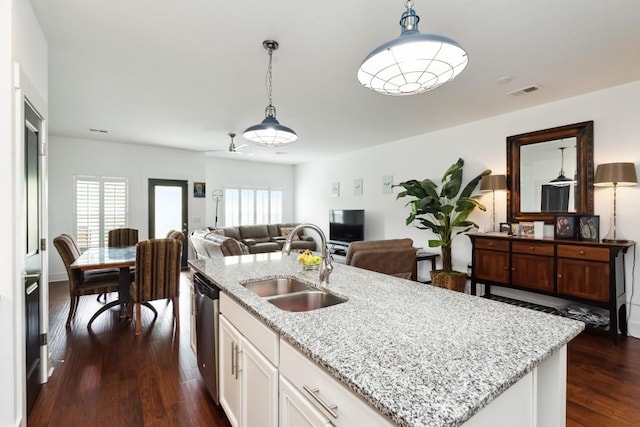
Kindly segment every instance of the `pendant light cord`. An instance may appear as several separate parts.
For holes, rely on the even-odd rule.
[[[265,85],[267,90],[268,96],[268,105],[272,107],[272,59],[273,49],[269,47],[268,52],[269,58],[268,65],[267,74],[265,77]]]

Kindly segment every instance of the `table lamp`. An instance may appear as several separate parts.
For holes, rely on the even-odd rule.
[[[507,190],[506,181],[506,175],[486,175],[482,177],[480,188],[480,191],[492,191],[492,231],[495,232],[496,230],[495,207],[495,190]]]
[[[616,191],[618,186],[633,186],[637,185],[637,177],[634,163],[617,162],[619,163],[611,163],[601,164],[597,167],[594,180],[594,186],[613,187],[613,211],[611,227],[608,233],[601,241],[611,243],[626,243],[629,241],[621,237],[621,233],[617,230],[616,209]]]

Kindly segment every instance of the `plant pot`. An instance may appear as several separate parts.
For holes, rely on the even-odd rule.
[[[464,292],[467,278],[467,274],[462,272],[452,271],[454,272],[445,272],[441,270],[432,270],[430,273],[433,286],[444,288],[460,292]]]

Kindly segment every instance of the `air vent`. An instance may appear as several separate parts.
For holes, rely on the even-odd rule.
[[[109,132],[106,130],[100,129],[96,129],[90,128],[89,131],[97,133],[103,133],[105,134]]]
[[[509,92],[508,94],[514,96],[518,96],[524,94],[526,94],[537,91],[541,88],[537,85],[531,85],[526,87]]]

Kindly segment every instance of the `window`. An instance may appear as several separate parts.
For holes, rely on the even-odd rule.
[[[127,179],[121,178],[75,176],[74,181],[75,193],[75,228],[78,243],[81,249],[92,247],[108,246],[108,232],[113,228],[127,227]]]
[[[229,226],[278,223],[282,222],[283,202],[283,194],[282,190],[267,189],[235,188],[226,188],[224,196],[225,204],[225,225]]]

